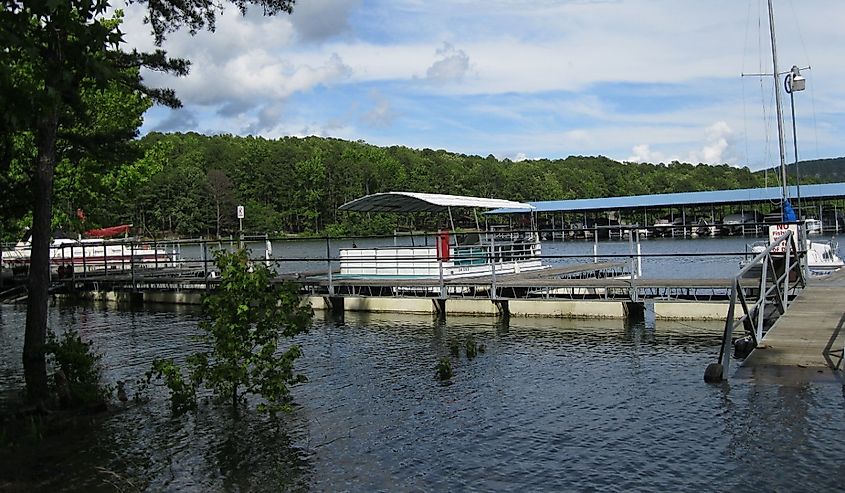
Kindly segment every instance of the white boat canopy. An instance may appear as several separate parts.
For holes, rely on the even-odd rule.
[[[453,207],[461,207],[490,209],[505,208],[510,209],[514,212],[529,212],[535,209],[533,205],[509,200],[438,194],[407,192],[387,192],[368,195],[346,203],[340,206],[340,210],[363,212],[435,212],[447,210]]]

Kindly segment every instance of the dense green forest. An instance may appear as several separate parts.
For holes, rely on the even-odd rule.
[[[802,161],[798,163],[797,170],[800,175],[801,183],[822,183],[845,182],[845,157],[836,158],[821,159]],[[787,164],[787,172],[789,177],[788,182],[793,183],[796,176],[796,168],[795,164]],[[771,174],[779,172],[778,168],[771,168],[767,170],[758,172],[760,174],[767,172]]]
[[[134,149],[122,165],[99,168],[65,162],[57,168],[53,224],[72,232],[90,228],[131,222],[146,236],[203,236],[227,235],[237,231],[236,205],[246,206],[245,232],[281,234],[372,234],[392,231],[396,219],[385,215],[366,216],[338,211],[339,205],[365,194],[388,191],[412,191],[469,195],[531,201],[758,187],[763,185],[764,175],[728,165],[654,164],[622,163],[603,157],[574,156],[556,160],[541,159],[515,162],[428,149],[417,150],[399,146],[384,148],[365,143],[318,137],[269,139],[226,135],[174,134],[151,133],[133,143]],[[12,184],[19,192],[8,194],[1,200],[24,203],[3,208],[3,235],[7,240],[17,236],[30,218],[26,208],[26,176]],[[77,215],[84,210],[84,223]]]

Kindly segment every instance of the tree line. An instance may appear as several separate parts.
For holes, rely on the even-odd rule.
[[[759,187],[764,181],[763,175],[729,165],[621,163],[605,157],[570,156],[566,158],[514,161],[428,149],[418,150],[401,146],[379,147],[365,143],[318,137],[267,139],[261,137],[186,133],[152,133],[132,142],[122,153],[130,158],[115,166],[85,166],[85,162],[57,167],[54,224],[73,231],[130,222],[145,236],[224,236],[237,233],[236,205],[245,206],[244,230],[251,233],[357,235],[386,233],[395,229],[397,218],[386,215],[365,215],[338,211],[341,204],[367,194],[390,191],[409,191],[503,198],[520,201],[536,201]],[[19,233],[30,217],[24,207],[4,207],[6,239]],[[419,227],[425,227],[424,218],[410,218]],[[25,197],[26,182],[22,179],[18,187]]]

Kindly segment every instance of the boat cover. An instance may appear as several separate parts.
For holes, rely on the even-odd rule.
[[[131,229],[132,225],[130,224],[121,225],[97,229],[92,229],[84,232],[84,236],[99,238],[108,238],[122,234],[126,233]]]
[[[451,207],[461,207],[491,209],[504,208],[512,209],[516,212],[529,212],[535,208],[530,204],[500,199],[485,198],[439,194],[407,192],[388,192],[368,195],[346,203],[340,206],[340,210],[363,212],[432,212],[443,211]]]

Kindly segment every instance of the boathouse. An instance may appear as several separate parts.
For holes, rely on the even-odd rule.
[[[752,235],[754,224],[779,221],[780,203],[783,190],[779,187],[690,192],[530,202],[539,218],[542,228],[557,236],[564,230],[620,225],[639,225],[644,228],[643,234],[685,234],[697,226],[706,225],[715,234],[730,230],[720,227],[737,219],[750,225]],[[818,221],[821,229],[825,232],[837,233],[845,229],[845,183],[827,183],[788,187],[790,200],[801,218]],[[495,209],[488,214],[511,214],[519,211],[508,209]]]

